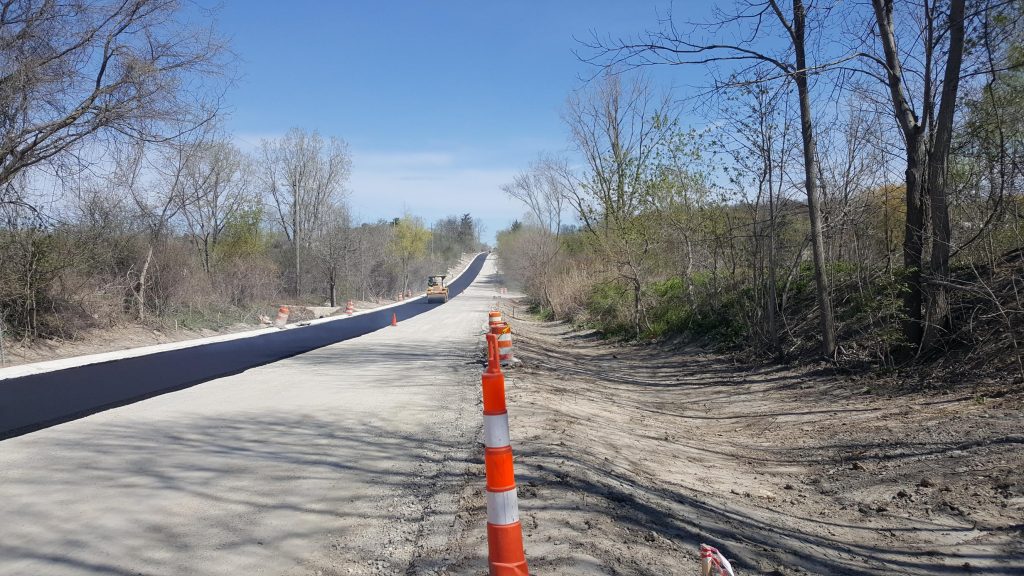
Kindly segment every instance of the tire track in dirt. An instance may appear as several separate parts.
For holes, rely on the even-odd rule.
[[[515,345],[522,364],[505,374],[528,559],[535,574],[684,574],[696,571],[698,542],[705,541],[723,549],[743,573],[792,574],[964,573],[1011,574],[1024,570],[1021,529],[1024,525],[1020,398],[1011,394],[988,404],[975,401],[972,394],[887,397],[869,389],[882,387],[878,382],[845,379],[807,369],[744,366],[697,349],[612,345],[563,325],[514,319]]]

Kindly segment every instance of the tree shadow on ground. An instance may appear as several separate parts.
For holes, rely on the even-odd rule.
[[[5,470],[0,478],[4,502],[0,506],[5,531],[0,547],[0,574],[239,574],[304,566],[347,573],[344,567],[355,566],[360,574],[372,561],[404,574],[411,559],[410,540],[424,514],[424,503],[439,491],[456,490],[467,481],[466,469],[474,464],[474,447],[461,437],[443,441],[441,431],[428,427],[417,433],[399,433],[382,423],[322,417],[314,414],[299,417],[256,413],[243,417],[196,418],[172,422],[105,423],[76,438],[57,437],[46,444],[59,458],[46,460],[46,464]]]

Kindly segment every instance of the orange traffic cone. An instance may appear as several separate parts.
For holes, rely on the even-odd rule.
[[[511,328],[506,322],[498,326],[500,327],[496,333],[500,364],[504,366],[511,364],[513,360],[512,351],[512,339]]]
[[[508,418],[504,386],[504,377],[500,369],[497,337],[489,333],[486,337],[488,346],[488,365],[482,376],[482,392],[485,438],[485,474],[486,478],[488,555],[490,576],[529,576],[524,551],[521,525],[519,516],[517,492],[514,476],[512,451],[509,440]]]
[[[393,312],[391,323],[391,326],[397,326],[397,317],[396,313]]]
[[[290,312],[288,306],[280,306],[274,323],[278,328],[284,328],[287,323],[289,316]]]
[[[502,324],[502,315],[500,311],[496,310],[492,310],[488,312],[488,324],[489,328],[493,330],[496,326]]]

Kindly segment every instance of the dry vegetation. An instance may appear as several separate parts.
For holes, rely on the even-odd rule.
[[[570,98],[565,120],[581,161],[543,156],[505,188],[529,209],[525,219],[498,235],[502,272],[529,295],[541,313],[626,338],[685,337],[754,358],[786,361],[823,359],[844,367],[901,371],[920,385],[937,378],[955,381],[970,373],[1024,382],[1024,175],[1021,171],[1024,114],[1020,4],[996,2],[897,3],[879,0],[870,4],[824,6],[813,3],[739,2],[716,10],[714,23],[691,25],[669,15],[653,30],[625,40],[598,38],[582,49],[584,57],[605,71]],[[657,90],[644,68],[661,65],[705,66],[712,83],[703,97],[685,102]]]
[[[345,141],[299,128],[261,143],[256,151],[242,151],[223,129],[223,97],[233,75],[233,62],[225,42],[207,25],[215,20],[200,8],[169,0],[133,0],[126,2],[5,2],[0,13],[0,51],[5,75],[0,82],[0,262],[0,352],[4,341],[30,345],[38,339],[51,340],[41,350],[53,350],[55,341],[78,339],[97,330],[128,334],[147,331],[125,328],[131,323],[157,330],[207,330],[252,323],[279,303],[343,306],[346,299],[375,301],[424,288],[426,274],[445,270],[465,252],[479,250],[479,224],[468,214],[443,218],[429,228],[415,215],[361,224],[352,222],[344,197],[352,162]],[[140,341],[133,336],[122,343],[127,346]]]

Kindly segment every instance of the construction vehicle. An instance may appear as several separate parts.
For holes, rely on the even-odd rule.
[[[432,275],[428,277],[428,282],[426,290],[426,297],[427,303],[435,302],[444,303],[448,301],[448,288],[445,284],[446,275]]]

